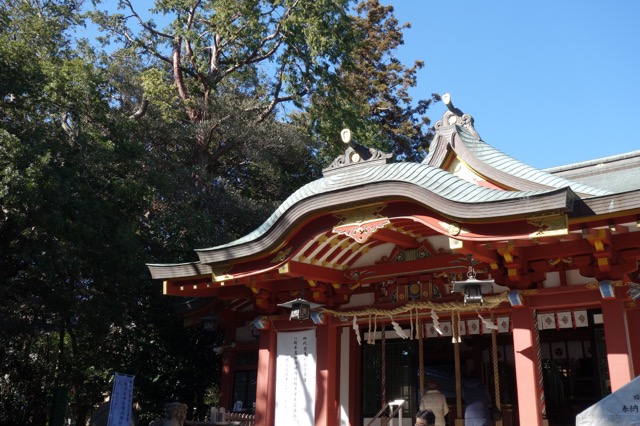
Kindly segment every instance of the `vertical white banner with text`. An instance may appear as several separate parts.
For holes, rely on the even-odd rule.
[[[115,373],[115,378],[110,401],[110,407],[108,421],[108,426],[130,426],[132,410],[132,400],[134,376],[123,374]]]
[[[277,336],[276,390],[275,426],[313,426],[315,421],[316,361],[316,336],[315,329],[293,332],[279,332]]]

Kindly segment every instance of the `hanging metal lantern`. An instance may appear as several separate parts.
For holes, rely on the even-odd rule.
[[[493,294],[493,288],[494,280],[480,280],[476,279],[476,273],[472,266],[468,266],[467,280],[463,281],[454,281],[452,291],[462,293],[464,294],[464,306],[468,303],[476,303],[483,304],[483,294]]]
[[[294,319],[299,320],[306,320],[310,319],[311,315],[311,310],[322,306],[324,305],[308,301],[302,298],[299,298],[277,305],[291,309],[290,320]]]

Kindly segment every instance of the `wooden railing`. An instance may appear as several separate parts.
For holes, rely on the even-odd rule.
[[[406,401],[400,399],[392,401],[388,402],[376,415],[376,416],[369,421],[366,426],[371,426],[376,420],[380,419],[383,413],[388,415],[384,418],[384,422],[382,424],[394,425],[394,417],[398,414],[398,426],[402,426],[403,421],[402,418],[402,409]],[[390,413],[387,412],[389,408]]]

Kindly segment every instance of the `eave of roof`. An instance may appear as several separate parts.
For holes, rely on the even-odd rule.
[[[615,193],[621,193],[640,189],[640,150],[617,155],[550,168],[545,170],[546,172],[589,185],[607,188]]]
[[[456,156],[480,176],[502,187],[511,189],[536,191],[548,189],[569,187],[577,194],[582,197],[602,196],[612,194],[612,191],[598,188],[564,178],[532,167],[513,158],[482,141],[479,135],[473,126],[474,118],[452,107],[450,111],[445,112],[443,119],[436,123],[436,133],[428,154],[422,163],[439,168],[446,168],[446,161],[452,156]]]
[[[290,227],[309,215],[342,208],[348,205],[388,199],[410,199],[449,218],[463,222],[494,220],[507,220],[552,211],[569,211],[576,197],[569,187],[542,191],[505,191],[481,187],[468,182],[446,171],[423,164],[411,163],[394,163],[366,168],[358,168],[351,171],[328,176],[307,184],[293,194],[258,228],[248,235],[224,245],[196,250],[202,263],[216,263],[228,261],[260,251],[274,249]]]
[[[575,217],[600,216],[607,215],[613,217],[623,215],[640,217],[640,189],[636,190],[618,193],[605,196],[588,198],[580,200],[576,207],[575,212]]]
[[[199,262],[192,262],[188,263],[164,264],[146,264],[151,274],[153,279],[171,279],[179,277],[184,277],[211,276],[212,271],[210,266]]]
[[[521,219],[542,213],[567,213],[570,217],[577,218],[601,215],[605,217],[620,214],[629,216],[640,212],[640,184],[631,191],[613,191],[603,185],[593,186],[561,176],[579,176],[580,170],[593,177],[595,164],[588,162],[542,171],[520,162],[483,142],[473,127],[473,118],[452,107],[436,125],[437,131],[431,148],[423,163],[383,163],[380,158],[374,162],[353,164],[340,160],[321,178],[304,186],[289,196],[260,227],[240,239],[219,246],[195,250],[201,261],[189,263],[148,265],[154,279],[182,279],[208,277],[212,272],[211,265],[231,264],[257,255],[275,250],[290,236],[296,226],[311,218],[373,202],[387,202],[395,200],[408,200],[443,216],[463,223],[508,221]],[[452,155],[457,156],[477,173],[500,186],[517,190],[500,190],[483,187],[466,181],[443,169]],[[617,158],[617,165],[632,161],[640,177],[640,150],[624,158]]]

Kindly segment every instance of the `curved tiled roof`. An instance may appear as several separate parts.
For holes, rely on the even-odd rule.
[[[163,264],[147,264],[148,267],[154,279],[163,279],[179,277],[192,277],[210,275],[212,271],[210,266],[199,262],[191,262],[187,263]]]
[[[260,227],[243,237],[224,245],[196,250],[202,252],[221,249],[253,241],[265,234],[287,211],[300,202],[323,194],[385,182],[400,182],[413,185],[452,202],[470,204],[512,200],[526,199],[553,192],[553,190],[533,191],[504,191],[479,186],[466,181],[444,170],[426,164],[412,163],[392,163],[377,166],[354,168],[344,172],[329,175],[307,184],[295,192],[281,204],[278,208]]]
[[[637,191],[618,192],[614,183],[603,180],[589,180],[604,166],[574,167],[570,170],[540,170],[516,160],[482,141],[473,126],[473,118],[448,104],[449,109],[436,124],[436,133],[429,151],[422,163],[388,163],[388,155],[350,143],[346,152],[324,171],[324,176],[300,188],[286,199],[261,226],[241,238],[223,245],[195,250],[201,261],[192,263],[148,265],[154,278],[194,277],[212,274],[212,265],[226,266],[241,259],[250,259],[260,253],[275,252],[294,231],[313,217],[321,217],[342,209],[379,202],[409,201],[423,212],[429,210],[444,218],[467,223],[507,222],[529,218],[533,215],[566,213],[575,217],[609,214],[613,211],[639,209],[640,203]],[[452,155],[489,182],[507,190],[489,188],[469,182],[443,169],[448,167]],[[613,171],[623,173],[628,162],[638,163],[636,157],[617,162],[609,167]],[[635,185],[635,174],[625,177],[628,186]]]
[[[588,185],[599,187],[603,187],[618,193],[640,189],[640,150],[631,152],[551,168],[545,170],[546,172]]]
[[[522,190],[541,190],[555,188],[569,188],[580,196],[585,198],[612,195],[612,191],[569,180],[559,176],[534,168],[511,157],[482,141],[474,126],[474,120],[472,116],[464,113],[452,105],[450,94],[444,94],[442,99],[448,109],[443,115],[442,119],[435,124],[436,132],[426,157],[422,163],[441,168],[448,166],[447,162],[453,153],[475,173],[503,188]]]
[[[457,134],[468,150],[481,162],[513,177],[546,186],[552,188],[564,188],[569,187],[575,192],[584,196],[602,196],[612,194],[612,191],[597,188],[577,182],[569,180],[535,168],[519,161],[491,146],[476,137],[458,126],[457,130]]]

